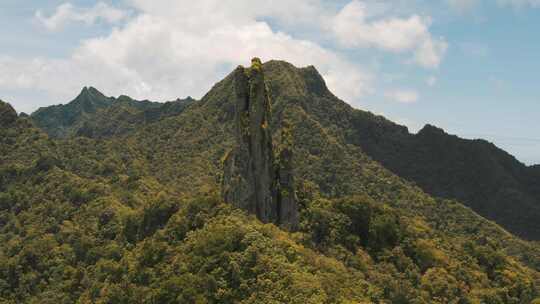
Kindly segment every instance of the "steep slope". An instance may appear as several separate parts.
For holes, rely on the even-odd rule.
[[[436,127],[427,125],[416,134],[409,134],[405,128],[373,116],[355,119],[356,126],[347,141],[359,146],[369,155],[397,174],[417,184],[425,191],[435,196],[460,200],[483,216],[495,221],[510,231],[524,238],[535,240],[540,239],[540,196],[537,189],[538,179],[532,175],[533,169],[525,166],[503,150],[484,140],[466,140],[448,134]]]
[[[36,124],[40,128],[53,137],[66,137],[72,132],[72,128],[77,125],[88,116],[94,114],[100,109],[108,107],[113,101],[109,98],[108,98],[94,88],[92,87],[84,87],[83,89],[77,97],[67,105],[59,105],[42,108],[39,109],[31,115],[32,119]]]
[[[163,103],[151,102],[146,100],[142,101],[135,100],[127,96],[121,96],[117,98],[107,97],[93,87],[85,87],[74,100],[65,105],[59,105],[41,108],[31,115],[32,121],[52,137],[59,138],[65,138],[75,136],[82,136],[100,138],[123,135],[132,131],[144,124],[151,123],[166,117],[177,115],[186,107],[194,101],[191,97],[174,101]]]
[[[358,147],[347,143],[339,115],[356,112],[329,92],[314,67],[299,69],[284,62],[271,61],[262,67],[272,102],[270,128],[274,147],[292,142],[292,163],[301,211],[299,232],[290,234],[221,202],[215,193],[220,193],[224,157],[235,145],[235,114],[234,73],[215,85],[203,99],[192,104],[179,114],[144,125],[125,136],[102,139],[86,138],[51,139],[22,118],[0,132],[0,242],[0,301],[10,303],[375,303],[530,303],[540,293],[540,250],[534,245],[520,240],[456,202],[431,197],[375,162]]]

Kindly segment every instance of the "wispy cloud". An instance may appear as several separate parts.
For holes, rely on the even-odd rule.
[[[401,89],[399,90],[391,91],[385,93],[385,97],[392,100],[397,102],[402,103],[408,104],[417,102],[419,98],[419,94],[416,91],[407,89]]]
[[[115,23],[124,20],[128,15],[127,11],[115,8],[103,2],[99,2],[95,6],[88,8],[80,8],[76,7],[70,3],[65,3],[58,6],[53,14],[49,16],[45,16],[39,9],[35,14],[35,16],[49,31],[55,31],[60,29],[64,26],[71,22],[81,22],[90,25],[94,24],[101,20],[101,21],[109,23]]]

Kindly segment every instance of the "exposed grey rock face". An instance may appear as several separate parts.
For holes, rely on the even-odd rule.
[[[11,105],[0,100],[0,127],[6,127],[12,124],[17,120],[18,116],[16,112]]]
[[[289,164],[282,166],[286,169],[281,173],[281,165],[275,162],[271,133],[269,127],[270,100],[265,84],[261,63],[259,59],[253,59],[251,69],[240,67],[235,70],[234,75],[235,121],[235,135],[236,145],[226,158],[224,164],[224,172],[222,190],[222,194],[225,201],[256,215],[261,221],[279,224],[286,228],[293,229],[297,226],[297,210],[294,192],[292,173],[290,166],[290,151],[284,154]],[[292,194],[283,196],[282,192],[287,192]]]

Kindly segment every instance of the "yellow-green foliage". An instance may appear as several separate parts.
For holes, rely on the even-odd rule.
[[[257,71],[262,71],[262,62],[260,58],[256,57],[251,60],[251,68]]]

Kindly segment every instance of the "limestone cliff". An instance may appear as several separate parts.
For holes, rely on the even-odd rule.
[[[256,215],[261,221],[274,223],[293,230],[297,224],[297,211],[293,185],[292,172],[290,164],[290,152],[283,151],[287,164],[283,166],[275,162],[271,133],[269,129],[270,102],[264,79],[261,61],[255,57],[252,61],[251,68],[238,67],[234,72],[235,126],[235,138],[236,144],[232,151],[225,157],[222,194],[225,201]],[[288,195],[283,195],[286,191]],[[283,167],[284,171],[279,170]]]

